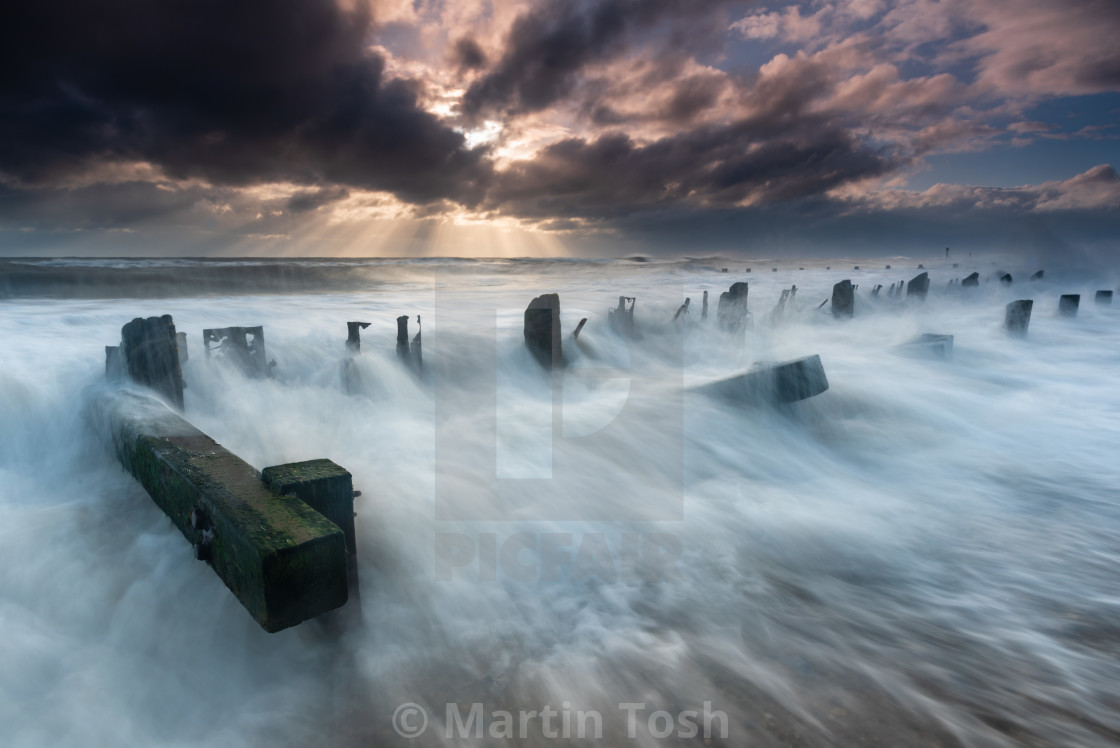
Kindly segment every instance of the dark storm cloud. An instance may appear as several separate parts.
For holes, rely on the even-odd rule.
[[[612,218],[656,206],[682,205],[727,207],[743,201],[768,202],[797,199],[821,193],[849,181],[879,176],[898,167],[890,153],[873,150],[842,131],[821,129],[804,138],[776,138],[768,131],[773,125],[765,120],[743,122],[728,126],[699,128],[641,146],[622,134],[606,135],[592,142],[574,138],[548,146],[532,160],[514,164],[491,193],[492,207],[517,216],[539,218],[552,216]]]
[[[385,79],[383,59],[364,50],[372,23],[367,11],[345,12],[329,0],[238,0],[174,0],[156,3],[63,1],[50,3],[7,3],[0,19],[0,170],[26,184],[44,183],[81,168],[90,160],[140,160],[159,164],[172,177],[199,176],[216,183],[241,184],[271,180],[337,183],[392,191],[406,200],[425,201],[448,196],[468,203],[488,177],[488,166],[481,152],[465,149],[463,136],[418,107],[418,82]]]
[[[456,42],[452,50],[452,62],[460,71],[483,68],[487,62],[487,58],[481,47],[475,40],[468,37],[463,37]]]
[[[621,55],[635,39],[635,34],[668,19],[674,20],[673,43],[682,45],[691,23],[710,17],[712,9],[724,3],[719,0],[603,0],[581,3],[558,0],[546,3],[518,17],[508,34],[501,56],[492,69],[470,86],[463,98],[462,111],[469,117],[490,113],[518,114],[542,110],[568,95],[576,84],[580,73],[589,63]]]
[[[348,189],[338,186],[300,192],[294,195],[287,201],[287,210],[294,213],[299,213],[311,211],[346,198],[350,194]]]

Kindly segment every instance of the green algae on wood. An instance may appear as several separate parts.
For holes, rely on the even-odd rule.
[[[126,391],[105,394],[97,409],[110,430],[119,459],[191,543],[208,543],[209,563],[253,617],[269,633],[282,630],[347,603],[347,565],[346,536],[340,528],[297,497],[276,492],[263,481],[256,470],[154,398]],[[192,526],[191,510],[203,512],[209,525],[205,530]]]

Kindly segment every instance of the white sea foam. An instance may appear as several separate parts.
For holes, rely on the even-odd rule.
[[[1027,284],[1030,268],[1012,268],[1016,283],[1003,287],[984,266],[982,285],[966,296],[943,288],[973,268],[931,267],[931,294],[924,303],[868,298],[872,286],[915,276],[914,262],[894,258],[892,270],[789,269],[718,273],[719,262],[359,262],[373,289],[217,295],[188,285],[160,300],[16,296],[0,301],[0,513],[0,733],[6,746],[404,744],[390,722],[398,703],[416,702],[432,720],[415,745],[447,744],[442,717],[448,702],[514,711],[561,705],[603,712],[605,742],[627,744],[617,704],[639,702],[674,712],[708,703],[729,714],[729,745],[854,745],[876,737],[882,745],[1108,745],[1120,741],[1120,596],[1116,582],[1120,553],[1120,306],[1095,306],[1092,293],[1117,279],[1083,272]],[[338,635],[313,622],[271,636],[263,632],[114,458],[81,413],[122,325],[135,316],[168,313],[188,336],[186,415],[199,427],[257,467],[326,456],[354,473],[364,623]],[[688,389],[763,361],[820,354],[831,386],[822,396],[781,408],[736,407]],[[565,337],[568,369],[553,382],[523,347],[518,315],[534,295],[560,292],[565,335],[587,315],[579,346]],[[256,382],[206,359],[199,344],[202,327],[263,324],[275,378]],[[718,332],[714,318],[718,294],[736,280],[748,280],[752,327],[737,337]],[[394,346],[398,314],[422,317],[425,373],[419,381],[397,361]],[[360,393],[344,393],[340,367],[349,320],[369,321],[358,362]],[[645,337],[628,344],[608,329],[606,311],[622,294],[638,297],[636,320]],[[924,331],[956,335],[950,360],[901,354],[893,348]],[[842,323],[817,306],[844,276],[858,283],[856,318]],[[1036,300],[1028,338],[1008,338],[1001,329],[1004,304],[1017,297]],[[1082,293],[1077,319],[1057,316],[1058,294]],[[798,284],[794,310],[771,319],[781,288]],[[474,559],[441,557],[451,580],[438,579],[441,555],[454,541]],[[693,301],[686,325],[670,322],[686,294]],[[711,291],[709,321],[699,322],[702,290]],[[645,550],[672,563],[652,569]]]

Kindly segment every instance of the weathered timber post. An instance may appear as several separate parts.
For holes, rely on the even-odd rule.
[[[1030,276],[1029,281],[1039,281],[1043,280],[1044,274],[1044,270],[1039,270]]]
[[[703,293],[702,309],[701,320],[706,321],[708,314],[708,299],[709,293],[706,289]]]
[[[203,341],[207,358],[215,352],[221,352],[223,357],[235,362],[247,376],[255,378],[265,378],[271,376],[271,369],[274,363],[267,360],[263,330],[263,326],[245,327],[236,327],[203,329]]]
[[[634,313],[636,305],[636,297],[619,296],[618,307],[608,309],[608,323],[612,330],[625,337],[637,339],[641,337],[637,331],[634,319]],[[626,306],[629,301],[629,307]]]
[[[586,318],[582,318],[575,329],[572,334],[573,339],[578,339],[579,334],[588,320]]]
[[[854,313],[854,288],[849,279],[846,279],[834,284],[832,296],[832,312],[834,317],[852,317]]]
[[[129,391],[107,394],[93,405],[96,417],[108,427],[119,460],[196,549],[197,556],[206,560],[257,622],[268,632],[276,632],[343,605],[347,600],[347,541],[343,530],[295,496],[278,494],[262,481],[257,471],[154,398]]]
[[[927,297],[929,286],[929,277],[927,272],[923,272],[916,276],[907,283],[906,290],[907,298],[914,296],[923,299]]]
[[[1005,319],[1005,328],[1009,334],[1021,337],[1026,335],[1029,325],[1033,304],[1033,299],[1013,301],[1006,306]]]
[[[960,281],[962,282],[959,284],[963,287],[978,287],[979,283],[979,272],[974,272]]]
[[[1059,313],[1065,317],[1076,317],[1078,312],[1080,298],[1080,294],[1066,294],[1060,296],[1059,303]]]
[[[360,595],[358,580],[354,502],[355,494],[350,473],[327,458],[267,467],[262,470],[262,478],[273,490],[282,495],[292,494],[339,527],[344,534],[347,554],[348,586],[350,599],[357,601]]]
[[[369,327],[371,323],[367,322],[362,322],[355,321],[351,322],[347,322],[348,337],[346,343],[347,350],[355,354],[360,353],[360,330]]]
[[[1013,277],[1008,273],[1004,273],[999,278],[1000,282],[1005,285],[1011,285],[1013,282]]]
[[[686,297],[684,303],[679,307],[674,316],[673,320],[675,321],[683,315],[687,315],[690,304],[690,297]]]
[[[717,305],[717,322],[721,329],[730,332],[736,332],[742,327],[748,314],[748,304],[749,284],[745,282],[736,282],[731,285],[728,291],[721,293]]]
[[[560,313],[560,302],[558,294],[544,294],[533,299],[525,310],[524,317],[523,333],[526,346],[541,365],[548,369],[559,368],[562,364],[562,355]]]
[[[822,393],[830,387],[818,354],[799,359],[776,363],[758,363],[749,371],[701,387],[701,391],[727,399],[755,404],[796,402]]]
[[[398,357],[407,364],[410,364],[410,352],[408,328],[409,315],[401,315],[396,318],[398,329],[396,343],[396,352]]]
[[[165,397],[176,407],[181,410],[184,404],[183,395],[183,382],[176,341],[176,331],[170,314],[159,317],[136,318],[122,327],[121,334],[120,356],[123,371],[135,382],[150,388]]]
[[[1113,290],[1098,290],[1095,294],[1094,300],[1097,305],[1110,305],[1112,302],[1113,294]]]

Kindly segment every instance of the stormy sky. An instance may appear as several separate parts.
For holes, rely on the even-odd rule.
[[[561,2],[486,0],[173,0],[7,3],[0,12],[0,255],[476,255],[491,256],[745,253],[753,256],[932,255],[942,250],[1110,254],[1120,235],[1120,6],[1113,0],[819,0],[791,4],[679,0],[588,0]]]

